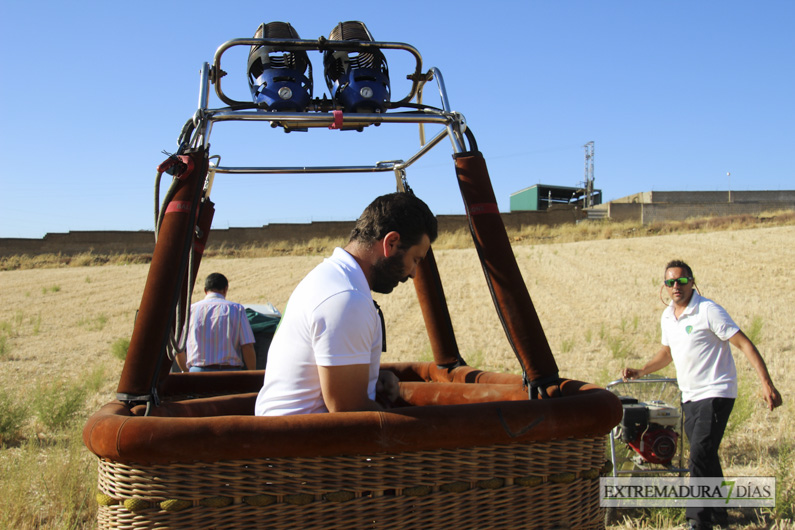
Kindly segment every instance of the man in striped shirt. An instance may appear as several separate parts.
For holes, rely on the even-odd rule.
[[[176,356],[180,370],[193,372],[256,369],[255,339],[243,305],[226,300],[229,285],[226,277],[219,273],[212,273],[205,279],[205,299],[191,305],[190,323],[187,341],[187,352],[181,352]]]

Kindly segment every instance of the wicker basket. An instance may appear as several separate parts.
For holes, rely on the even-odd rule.
[[[135,466],[99,459],[98,523],[101,528],[429,528],[599,528],[604,525],[598,497],[598,477],[604,462],[604,437],[598,437],[443,450],[409,451],[403,453],[322,457],[274,458]]]

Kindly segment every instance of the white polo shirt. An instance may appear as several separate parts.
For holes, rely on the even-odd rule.
[[[291,295],[269,349],[264,384],[258,396],[255,408],[255,415],[285,415],[324,412],[328,412],[322,394],[317,366],[337,366],[363,364],[370,364],[368,397],[375,400],[375,389],[380,367],[382,336],[381,323],[364,273],[354,258],[342,248],[336,248],[331,257],[326,259],[302,280]]]
[[[718,397],[737,398],[737,375],[729,341],[740,329],[721,306],[694,291],[687,307],[677,321],[674,315],[674,306],[673,301],[661,316],[662,344],[670,347],[672,356],[676,369],[678,385],[682,392],[682,402]]]

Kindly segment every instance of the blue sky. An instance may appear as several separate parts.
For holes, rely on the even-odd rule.
[[[410,43],[422,53],[425,69],[436,65],[443,74],[452,108],[464,114],[486,159],[501,212],[509,210],[509,194],[536,183],[576,187],[584,178],[584,143],[595,141],[595,183],[608,200],[647,190],[795,189],[795,116],[795,1],[529,1],[276,2],[142,1],[134,2],[28,2],[0,0],[0,35],[4,73],[0,87],[3,109],[0,125],[1,183],[0,237],[43,237],[45,233],[75,230],[139,230],[152,228],[155,169],[164,157],[160,151],[174,151],[181,127],[197,108],[200,65],[211,61],[217,47],[229,39],[250,37],[261,22],[290,21],[302,38],[325,37],[340,20],[363,20],[377,40]],[[219,176],[214,184],[215,228],[258,226],[270,223],[354,219],[374,196],[395,190],[392,173],[357,175]],[[363,133],[318,130],[288,134],[264,126],[220,124],[213,130],[211,153],[221,155],[223,165],[373,164],[382,159],[408,158],[418,144],[416,126],[371,127]],[[408,170],[408,182],[438,215],[464,213],[447,142]],[[244,68],[230,59],[224,90],[243,99],[248,97]],[[388,55],[394,93],[405,93],[407,66]],[[322,78],[322,56],[313,51],[315,97],[328,92]],[[213,94],[210,107],[223,106]],[[429,90],[424,102],[437,103]]]

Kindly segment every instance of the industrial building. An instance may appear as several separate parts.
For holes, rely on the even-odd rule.
[[[527,211],[545,211],[557,205],[566,206],[577,206],[581,208],[586,208],[602,204],[602,190],[594,189],[589,193],[585,188],[547,185],[543,184],[537,184],[510,194],[510,212]]]

